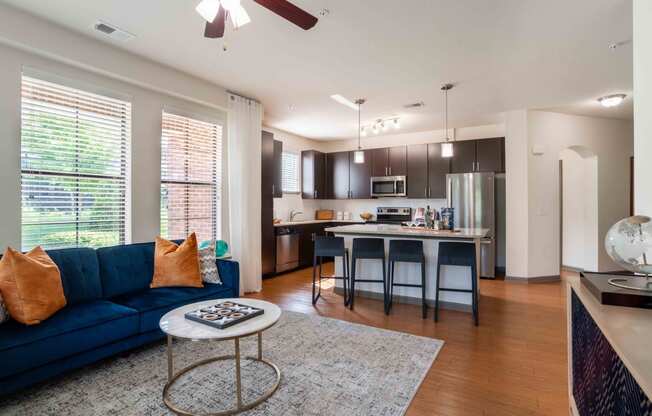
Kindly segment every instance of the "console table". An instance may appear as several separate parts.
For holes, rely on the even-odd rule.
[[[602,305],[581,282],[579,276],[567,279],[568,293],[567,299],[568,303],[568,361],[570,413],[575,416],[595,416],[626,415],[652,416],[652,310]]]

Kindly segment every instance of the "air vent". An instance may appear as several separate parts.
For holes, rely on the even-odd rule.
[[[101,21],[95,22],[94,29],[97,31],[107,36],[120,41],[126,41],[134,38],[134,35],[115,26]]]
[[[420,108],[425,106],[425,104],[423,101],[419,101],[421,102],[412,103],[404,105],[403,107],[406,109]]]

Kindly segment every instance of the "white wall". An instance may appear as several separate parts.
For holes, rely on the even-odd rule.
[[[635,161],[635,213],[645,215],[652,216],[652,188],[650,181],[652,174],[652,117],[652,0],[633,0],[633,49],[634,71],[634,123],[635,147],[634,151]]]
[[[560,240],[559,189],[559,157],[562,150],[571,147],[587,148],[596,155],[598,167],[598,241],[602,241],[606,232],[613,223],[629,214],[629,159],[633,151],[633,124],[629,121],[577,116],[538,111],[516,111],[507,116],[507,134],[506,157],[508,208],[507,217],[507,276],[519,278],[527,278],[559,275],[559,247]],[[598,270],[603,271],[616,269],[600,244],[598,256]],[[527,255],[523,248],[523,238],[527,238]],[[527,203],[520,198],[527,194]],[[533,154],[535,149],[543,154]],[[528,179],[526,184],[522,182],[524,177]],[[525,160],[528,168],[522,167]]]
[[[217,119],[225,119],[226,91],[222,88],[117,49],[104,43],[80,35],[0,4],[0,134],[0,194],[4,196],[0,209],[0,245],[20,246],[20,210],[20,87],[22,70],[25,66],[82,84],[90,85],[132,97],[132,238],[134,242],[152,240],[159,233],[160,187],[160,156],[161,112],[163,108],[172,108],[208,116]],[[221,228],[228,229],[224,221]]]
[[[563,193],[563,201],[562,214],[563,218],[562,237],[562,265],[583,270],[599,270],[598,262],[600,246],[598,231],[598,206],[597,157],[590,155],[584,156],[572,149],[565,149],[560,153],[560,158],[563,162],[562,181]]]

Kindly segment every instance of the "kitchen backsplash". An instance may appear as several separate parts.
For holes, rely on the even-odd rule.
[[[417,199],[395,198],[387,198],[356,200],[303,200],[299,194],[287,194],[280,198],[274,199],[274,216],[287,222],[291,210],[296,210],[304,213],[297,218],[304,219],[314,219],[316,209],[330,209],[334,211],[351,212],[354,219],[360,219],[359,214],[366,212],[371,212],[375,216],[377,207],[409,207],[413,209],[420,207],[426,207],[427,205],[438,210],[446,206],[446,199]]]

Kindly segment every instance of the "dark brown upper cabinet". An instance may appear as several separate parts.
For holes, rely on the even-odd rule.
[[[309,150],[301,152],[302,162],[302,198],[307,199],[326,199],[326,156],[324,153],[313,150]]]
[[[273,198],[280,198],[283,196],[282,187],[282,162],[283,142],[274,139],[273,144],[273,173],[274,171],[273,180]]]
[[[450,158],[443,158],[441,154],[441,144],[439,143],[427,145],[428,171],[428,198],[442,199],[447,197],[446,184],[446,176],[450,171]]]
[[[504,163],[504,159],[505,145],[504,138],[492,138],[490,139],[476,140],[476,167],[475,171],[482,172],[505,172]]]
[[[427,198],[428,192],[428,145],[424,144],[419,144],[417,145],[411,145],[407,146],[407,198]]]
[[[451,173],[463,173],[472,172],[475,170],[476,154],[476,144],[474,140],[470,140],[468,141],[457,141],[453,143],[453,157],[451,158],[450,169]]]
[[[504,138],[492,138],[485,139],[455,142],[453,144],[454,153],[451,162],[451,172],[456,173],[479,172],[504,172]]]
[[[372,150],[372,176],[405,176],[407,173],[407,146],[398,146],[389,148],[375,149]]]
[[[326,160],[327,170],[326,176],[327,184],[326,194],[328,199],[347,199],[350,197],[349,188],[349,179],[350,175],[349,168],[349,151],[329,153]]]
[[[266,131],[262,131],[261,144],[261,199],[262,203],[261,208],[261,251],[262,275],[267,276],[275,273],[276,259],[276,242],[275,231],[273,223],[273,202],[274,180],[273,176],[266,173],[274,170],[274,137],[272,133]]]
[[[366,150],[364,159],[364,163],[358,164],[354,163],[354,152],[349,152],[350,179],[349,180],[349,198],[354,199],[367,199],[371,198],[371,189],[370,182],[372,170],[372,151]]]
[[[372,157],[372,176],[380,177],[381,176],[389,176],[388,169],[389,171],[389,163],[388,165],[389,157],[389,148],[381,148],[379,149],[373,149],[369,151]]]

